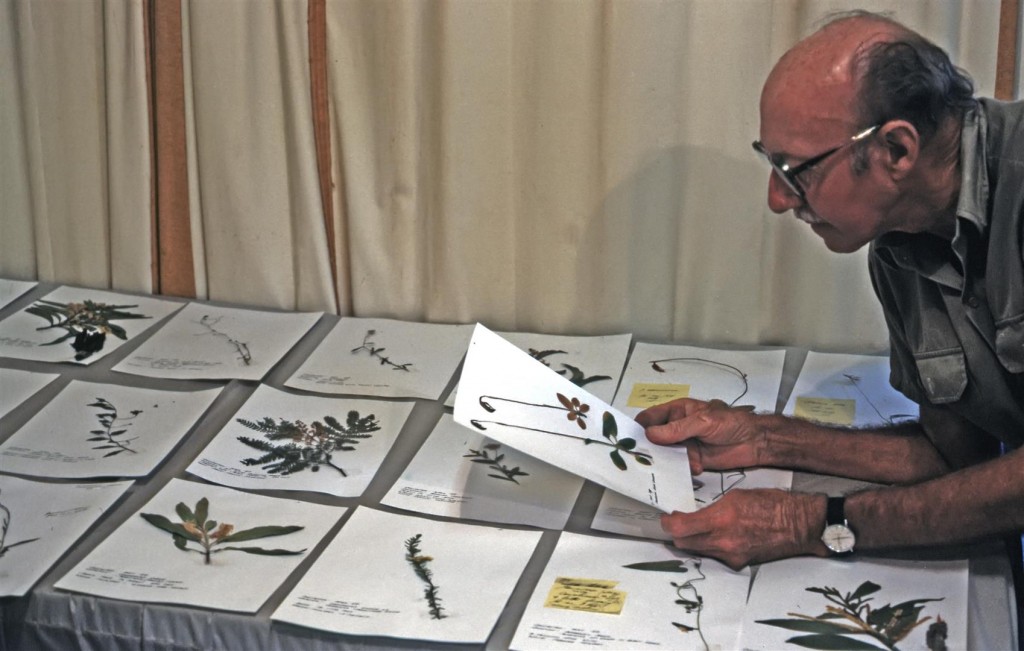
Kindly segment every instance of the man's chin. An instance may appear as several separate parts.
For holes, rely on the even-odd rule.
[[[852,241],[844,237],[832,226],[824,222],[809,224],[813,232],[819,236],[830,251],[837,253],[852,253],[860,249],[865,243]]]

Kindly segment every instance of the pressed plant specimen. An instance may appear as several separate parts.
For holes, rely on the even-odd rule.
[[[28,539],[8,544],[6,540],[11,520],[11,512],[7,506],[0,502],[0,559],[12,548],[39,540],[39,538]]]
[[[895,414],[888,416],[883,415],[871,399],[860,387],[861,377],[853,374],[842,373],[847,381],[862,397],[876,414],[877,416],[890,425],[895,425],[898,421],[916,418],[911,414]]]
[[[252,360],[252,356],[247,343],[239,340],[224,332],[216,328],[223,317],[214,318],[209,315],[203,315],[197,323],[205,329],[200,335],[209,335],[223,339],[233,346],[240,361],[247,366],[251,364]]]
[[[406,552],[405,559],[412,567],[417,577],[425,584],[424,591],[424,598],[428,604],[431,617],[439,620],[447,617],[443,612],[444,608],[440,605],[442,600],[438,595],[438,587],[433,581],[433,574],[427,565],[432,561],[433,557],[422,554],[420,547],[422,539],[422,534],[417,534],[404,542]]]
[[[706,476],[718,479],[717,492],[711,497],[710,501],[714,502],[739,485],[746,479],[746,471],[742,469],[728,472],[710,471],[704,471],[701,476]],[[707,485],[704,481],[693,478],[693,486],[695,491]],[[695,500],[699,503],[708,503],[708,501],[695,496]]]
[[[47,320],[49,325],[37,328],[38,332],[55,328],[65,330],[65,334],[52,341],[42,345],[54,345],[70,340],[75,353],[74,359],[80,361],[103,349],[107,333],[123,340],[127,340],[127,334],[124,328],[114,323],[115,320],[147,319],[152,317],[125,311],[138,305],[114,305],[88,300],[64,303],[41,299],[24,311]]]
[[[602,416],[602,435],[605,441],[500,421],[472,419],[471,424],[478,429],[486,431],[485,425],[490,424],[544,433],[580,441],[585,445],[599,445],[613,448],[608,454],[614,464],[619,470],[627,471],[627,465],[623,454],[632,457],[639,465],[650,466],[654,463],[650,454],[636,450],[636,440],[628,437],[619,438],[617,423],[613,415],[606,410]],[[494,396],[480,396],[479,403],[489,414],[497,411],[492,402],[506,402],[533,407],[565,411],[568,420],[577,424],[581,430],[585,430],[590,406],[575,397],[570,398],[560,393],[555,393],[560,405],[527,402]]]
[[[361,351],[366,351],[370,356],[378,359],[381,365],[385,365],[389,366],[394,370],[404,371],[409,372],[412,362],[401,363],[397,363],[382,354],[386,349],[383,347],[378,347],[375,343],[369,340],[377,333],[374,329],[368,330],[361,345],[351,350],[351,354],[357,354]]]
[[[473,463],[488,464],[488,468],[499,474],[488,474],[489,477],[512,482],[518,484],[520,483],[515,477],[528,476],[529,473],[522,471],[519,466],[511,468],[501,463],[505,456],[504,453],[497,453],[501,446],[499,443],[487,443],[478,450],[470,448],[469,453],[462,456],[465,458],[470,458]]]
[[[96,416],[102,429],[90,430],[90,436],[87,440],[98,444],[91,449],[100,450],[110,450],[102,456],[106,458],[126,452],[137,453],[128,445],[138,437],[128,438],[123,438],[131,426],[134,419],[144,411],[140,410],[131,410],[128,416],[120,416],[116,407],[109,400],[99,397],[87,406],[100,409]]]
[[[183,501],[177,504],[176,513],[181,522],[174,522],[163,515],[144,513],[140,514],[147,522],[164,531],[172,534],[175,547],[182,551],[201,554],[206,565],[211,564],[211,555],[227,551],[236,551],[258,555],[276,556],[299,555],[307,550],[268,549],[257,547],[239,547],[231,544],[270,537],[286,535],[305,528],[297,525],[280,526],[266,525],[236,531],[234,524],[219,522],[208,518],[209,510],[209,500],[203,496],[196,504],[194,510],[189,508]],[[190,542],[198,545],[199,550],[189,546]]]
[[[256,439],[248,437],[237,437],[241,443],[265,453],[259,457],[243,459],[242,464],[249,466],[258,465],[271,474],[287,475],[308,469],[316,473],[322,464],[332,468],[344,477],[348,476],[344,469],[333,462],[334,453],[355,450],[358,443],[380,429],[380,425],[373,414],[361,418],[358,411],[348,411],[345,425],[329,414],[322,421],[314,421],[311,425],[299,420],[275,419],[269,416],[255,422],[240,418],[235,420],[246,427],[263,434],[266,439]]]
[[[843,593],[833,587],[808,587],[806,591],[822,595],[828,602],[823,613],[816,616],[788,613],[793,619],[780,619],[758,620],[758,623],[782,628],[805,634],[789,638],[786,642],[802,647],[816,649],[884,649],[898,651],[897,643],[903,640],[916,628],[932,617],[920,617],[926,603],[943,600],[939,598],[915,599],[876,608],[871,607],[872,596],[882,587],[870,581],[865,581],[852,592]],[[931,626],[926,636],[932,644],[929,649],[945,648],[947,624],[939,618]]]
[[[675,560],[644,562],[625,565],[624,567],[635,570],[678,573],[689,573],[692,568],[696,576],[686,581],[679,582],[671,581],[670,585],[675,589],[676,595],[675,604],[682,606],[687,615],[693,615],[690,623],[672,622],[673,626],[682,633],[696,632],[700,638],[703,648],[707,651],[709,646],[701,628],[701,614],[704,607],[704,599],[695,584],[707,578],[701,570],[701,560],[697,558],[689,558],[684,560]]]
[[[742,385],[742,389],[740,393],[728,403],[729,407],[734,405],[749,391],[748,375],[737,367],[721,362],[695,357],[681,357],[677,358],[672,358],[656,360],[650,362],[652,369],[657,372],[662,373],[668,372],[663,365],[672,363],[699,364],[709,365],[720,370],[722,370],[738,378]]]
[[[603,375],[596,375],[588,376],[579,368],[573,365],[562,362],[563,370],[555,372],[565,377],[568,372],[568,379],[577,386],[582,387],[592,382],[603,380],[611,379],[611,376]],[[560,350],[540,350],[529,348],[529,355],[550,368],[550,364],[545,358],[551,355],[560,354],[566,354],[566,351]]]

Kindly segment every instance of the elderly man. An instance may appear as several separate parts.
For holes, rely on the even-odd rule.
[[[973,98],[973,86],[940,49],[896,21],[859,12],[831,22],[786,53],[770,73],[761,95],[761,140],[753,145],[771,165],[767,204],[777,214],[791,210],[836,252],[852,252],[870,243],[870,273],[890,331],[892,384],[920,404],[920,422],[879,429],[848,430],[685,399],[652,408],[637,416],[652,442],[687,444],[693,470],[774,466],[874,481],[888,486],[839,497],[765,490],[733,490],[716,503],[695,513],[663,515],[662,525],[679,548],[720,559],[734,567],[788,556],[844,554],[854,550],[953,543],[1024,529],[1024,383],[1024,104]]]

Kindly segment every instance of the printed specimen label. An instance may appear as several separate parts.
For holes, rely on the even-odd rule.
[[[564,577],[558,577],[549,592],[544,605],[547,608],[556,608],[586,612],[617,615],[621,613],[626,597],[626,592],[613,589],[619,582],[606,580]]]
[[[690,385],[683,384],[637,383],[633,386],[627,402],[627,407],[646,408],[665,403],[675,399],[689,397]]]
[[[849,426],[853,424],[856,410],[856,401],[852,399],[844,399],[802,396],[797,397],[794,412],[796,417],[837,425]]]

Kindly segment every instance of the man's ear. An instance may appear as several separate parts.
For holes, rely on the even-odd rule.
[[[880,129],[879,137],[884,151],[883,162],[893,179],[899,180],[907,176],[916,164],[920,154],[920,135],[914,125],[904,120],[893,120],[884,124]]]

